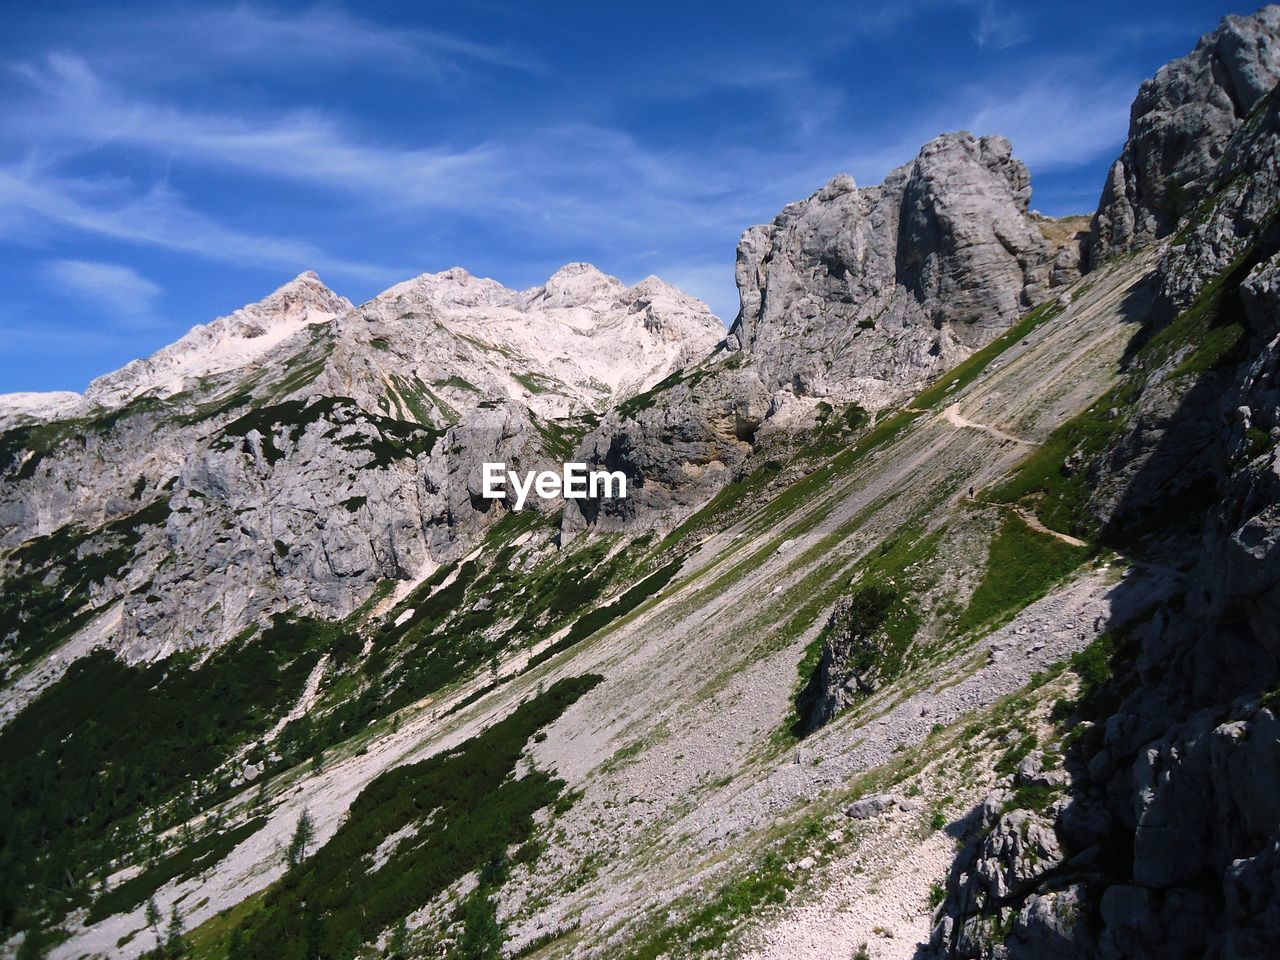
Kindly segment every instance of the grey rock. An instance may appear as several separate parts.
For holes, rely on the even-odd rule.
[[[864,820],[873,818],[892,808],[894,804],[894,798],[888,795],[876,795],[856,800],[846,808],[845,815],[851,819]]]
[[[737,272],[742,307],[731,331],[756,360],[766,388],[802,396],[852,399],[873,410],[903,398],[1005,329],[1024,309],[1044,299],[1055,269],[1059,283],[1071,276],[1070,253],[1062,260],[1027,208],[1031,184],[1024,164],[1012,158],[1008,140],[955,132],[929,142],[914,161],[891,172],[881,186],[859,189],[848,175],[840,175],[806,200],[787,206],[772,223],[747,230],[739,244]]]
[[[1082,922],[1088,908],[1088,895],[1084,884],[1074,884],[1061,890],[1032,895],[1025,901],[1018,914],[1006,946],[1010,960],[1021,958],[1076,958],[1089,955],[1093,947],[1091,932],[1087,924]]]
[[[1142,85],[1132,106],[1128,138],[1124,150],[1110,170],[1092,229],[1090,260],[1095,266],[1111,255],[1138,247],[1168,232],[1202,198],[1230,137],[1280,79],[1280,55],[1276,42],[1280,32],[1280,9],[1271,5],[1250,16],[1227,16],[1217,30],[1201,39],[1192,53],[1167,65]]]
[[[574,459],[601,469],[624,472],[628,479],[628,495],[625,499],[572,501],[566,506],[561,535],[567,542],[590,527],[608,532],[642,526],[669,529],[730,481],[752,452],[752,443],[769,410],[769,397],[754,370],[721,357],[716,363],[702,366],[680,380],[614,410],[585,438],[574,453]]]

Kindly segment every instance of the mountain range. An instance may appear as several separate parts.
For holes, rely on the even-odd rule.
[[[1228,19],[1138,89],[1126,142],[1090,215],[1051,219],[1031,210],[1031,175],[1002,136],[943,133],[874,187],[842,174],[741,237],[736,257],[741,310],[727,328],[705,305],[653,276],[632,286],[580,262],[521,292],[457,268],[404,281],[357,307],[311,273],[74,393],[0,395],[0,954],[24,957],[399,958],[1266,958],[1280,939],[1280,501],[1280,6]],[[523,510],[482,495],[482,464],[526,471],[577,463],[626,474],[627,497],[535,501]]]

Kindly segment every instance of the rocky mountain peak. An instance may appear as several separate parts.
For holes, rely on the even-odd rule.
[[[413,279],[395,285],[375,298],[374,303],[395,304],[402,301],[407,304],[427,304],[443,308],[457,308],[508,305],[515,301],[517,294],[491,278],[477,277],[462,267],[457,266],[437,273],[425,273]]]
[[[1202,38],[1190,54],[1166,65],[1141,86],[1131,108],[1129,133],[1124,150],[1111,167],[1094,222],[1089,261],[1096,265],[1113,254],[1137,248],[1169,232],[1180,217],[1199,202],[1231,136],[1280,79],[1280,6],[1270,5],[1249,16],[1227,16],[1216,30]]]
[[[804,396],[850,398],[876,408],[915,391],[924,381],[990,340],[1046,294],[1051,282],[1070,278],[1052,267],[1059,252],[1029,212],[1030,176],[1004,137],[955,132],[941,135],[925,145],[914,160],[892,171],[879,186],[859,188],[851,176],[840,174],[806,200],[788,205],[771,224],[750,228],[738,248],[738,281],[742,307],[732,330],[736,343],[758,358],[766,386]]]
[[[632,287],[586,263],[571,263],[558,270],[543,285],[520,291],[458,268],[418,277],[395,286],[362,306],[337,326],[328,388],[355,398],[367,411],[386,411],[438,427],[454,423],[487,400],[517,400],[542,417],[563,417],[583,408],[598,409],[652,386],[686,363],[704,358],[724,336],[724,327],[703,303],[652,277]]]
[[[298,332],[314,324],[327,323],[353,308],[351,302],[328,288],[313,271],[300,274],[263,299],[206,324],[197,325],[177,341],[154,354],[94,380],[84,394],[88,402],[112,407],[144,394],[167,396],[183,391],[197,378],[252,365]]]
[[[209,327],[234,319],[235,323],[223,323],[226,328],[238,327],[241,335],[252,338],[254,328],[265,332],[271,328],[303,322],[325,322],[352,308],[351,302],[328,287],[314,271],[305,271],[287,283],[282,285],[261,301],[242,308],[226,318],[214,321]]]
[[[580,307],[613,301],[626,287],[618,278],[605,274],[592,264],[581,262],[573,262],[562,267],[551,276],[543,287],[530,292],[530,305],[543,309]]]

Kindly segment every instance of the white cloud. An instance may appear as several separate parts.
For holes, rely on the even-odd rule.
[[[47,261],[43,266],[45,276],[57,293],[66,294],[103,309],[113,318],[133,323],[148,323],[153,319],[155,303],[164,292],[160,286],[144,277],[131,267],[95,261],[62,259]]]
[[[1137,87],[1135,80],[1100,77],[1068,77],[1060,73],[1055,80],[1031,79],[1008,86],[1016,94],[987,95],[974,101],[980,104],[970,114],[966,124],[976,133],[999,133],[1012,141],[1016,154],[1036,172],[1074,167],[1118,151],[1126,133],[1130,106]]]
[[[497,174],[493,152],[483,147],[457,151],[446,148],[402,149],[376,146],[315,110],[253,118],[211,111],[187,110],[131,96],[102,80],[82,58],[52,53],[40,68],[26,63],[17,68],[19,75],[48,99],[37,108],[5,117],[10,131],[21,130],[41,141],[90,150],[109,145],[140,148],[202,167],[226,168],[379,197],[402,204],[449,206],[452,200],[479,187],[494,188]]]
[[[332,257],[307,242],[243,232],[226,227],[190,208],[170,187],[160,184],[140,194],[123,192],[118,184],[53,177],[26,169],[0,168],[0,237],[22,242],[25,238],[29,219],[106,237],[200,255],[211,260],[254,266],[277,266],[292,270],[312,269],[381,282],[404,276],[403,272],[371,264]]]
[[[102,49],[97,62],[111,67],[118,75],[158,78],[165,82],[231,70],[287,77],[289,82],[304,85],[356,68],[367,72],[425,76],[436,82],[465,80],[480,72],[517,71],[531,74],[545,69],[537,57],[524,49],[469,39],[440,29],[393,27],[354,15],[329,2],[285,13],[252,3],[227,4],[171,5],[158,11],[138,11],[128,17],[85,17],[81,23],[60,23],[59,30],[68,45],[92,43]]]
[[[973,32],[974,41],[981,48],[1001,51],[1029,39],[1030,33],[1022,14],[1016,10],[1002,8],[992,0],[987,0],[980,5],[977,25]]]

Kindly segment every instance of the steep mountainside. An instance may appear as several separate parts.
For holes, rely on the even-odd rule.
[[[32,692],[66,667],[65,655],[37,663],[79,630],[78,651],[105,641],[130,657],[150,658],[178,647],[224,642],[275,611],[345,617],[388,578],[408,583],[466,552],[500,511],[481,497],[479,463],[494,458],[518,469],[554,466],[603,405],[651,386],[723,338],[723,328],[705,306],[652,277],[631,288],[583,263],[562,268],[545,286],[519,293],[456,270],[403,283],[357,309],[305,274],[265,299],[193,332],[154,356],[94,382],[70,418],[26,419],[0,441],[0,544],[17,549],[2,561],[9,577],[43,588],[38,598],[16,593],[8,603],[7,670],[32,667],[24,691]]]
[[[1011,143],[997,136],[978,138],[962,133],[944,135],[927,144],[914,161],[891,172],[880,186],[859,190],[849,176],[837,177],[806,201],[786,207],[773,223],[748,230],[739,245],[737,270],[743,305],[731,332],[757,361],[763,381],[772,390],[787,388],[797,395],[858,402],[873,410],[901,401],[976,348],[986,344],[1024,312],[1046,298],[1050,289],[1077,276],[1078,249],[1057,250],[1028,209],[1032,183],[1025,165],[1011,157]]]
[[[653,523],[670,528],[729,482],[749,474],[777,437],[785,444],[797,429],[811,428],[841,407],[851,429],[864,425],[872,413],[902,402],[1008,329],[1026,312],[1078,277],[1082,249],[1079,217],[1056,222],[1028,211],[1031,183],[1026,167],[1012,157],[1007,139],[947,133],[926,145],[915,160],[893,171],[881,186],[859,189],[843,174],[808,199],[786,207],[771,224],[748,229],[738,246],[737,274],[743,302],[724,350],[697,368],[610,412],[578,449],[578,458],[627,472],[635,495],[625,502],[569,505],[565,525],[570,532],[589,526],[621,531]]]
[[[875,188],[842,177],[744,236],[738,255],[742,308],[729,337],[703,306],[652,278],[630,288],[579,263],[524,293],[455,270],[414,279],[354,308],[308,276],[72,397],[11,400],[0,442],[0,955],[58,957],[333,958],[1048,958],[1264,958],[1280,936],[1280,404],[1280,7],[1225,23],[1140,89],[1129,137],[1089,229],[1029,213],[1027,173],[1001,138],[945,134]],[[627,499],[542,503],[523,512],[479,497],[481,461],[551,467],[573,457],[627,473]]]

